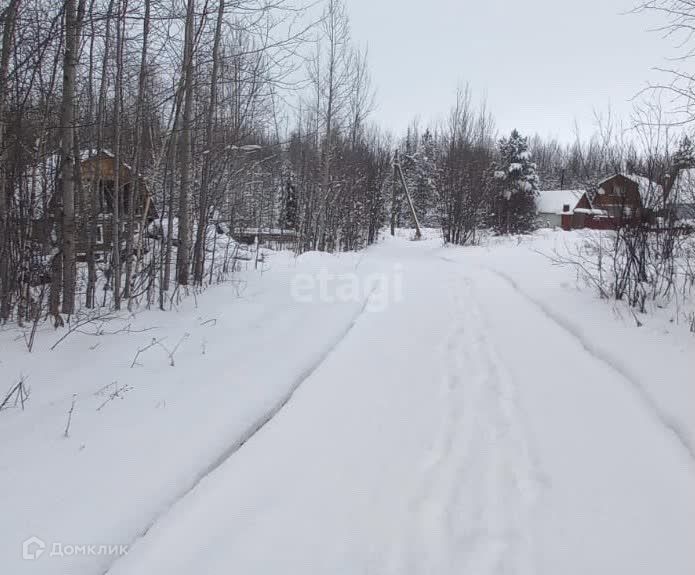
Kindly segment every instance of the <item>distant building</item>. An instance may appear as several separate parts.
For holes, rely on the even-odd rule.
[[[546,190],[539,191],[536,200],[537,213],[536,222],[536,227],[541,228],[554,228],[565,227],[563,224],[563,218],[568,221],[571,217],[574,209],[585,192],[582,190]]]
[[[653,224],[659,221],[677,221],[695,223],[695,169],[681,170],[672,186],[667,185],[663,186],[645,177],[633,174],[619,173],[600,181],[594,191],[561,190],[540,192],[537,199],[537,227],[561,227],[566,230],[587,228],[594,229],[615,229],[624,225]]]
[[[649,179],[638,175],[620,173],[605,179],[598,183],[597,190],[592,194],[586,192],[582,197],[574,210],[571,224],[571,228],[614,229],[620,225],[629,224],[635,224],[652,220],[664,205],[664,192],[662,187]]]
[[[95,202],[96,221],[95,226],[95,252],[100,253],[112,251],[113,213],[116,201],[118,201],[122,234],[126,229],[129,210],[133,199],[135,178],[131,167],[126,162],[120,162],[119,189],[116,194],[116,166],[114,154],[108,150],[86,150],[81,152],[81,184],[85,197],[92,195]],[[59,204],[60,182],[59,157],[56,155],[48,157],[45,163],[52,175],[39,181],[37,186],[39,190],[49,185],[49,193],[43,195],[48,198],[48,204],[45,209],[36,210],[32,228],[32,236],[43,244],[48,242],[55,224],[56,208]],[[156,218],[156,210],[151,198],[147,185],[142,176],[138,176],[138,195],[134,209],[134,233],[139,234],[143,227]],[[88,210],[84,208],[77,211],[76,217],[77,231],[76,245],[78,258],[83,257],[87,248],[87,225],[91,220],[85,216]]]

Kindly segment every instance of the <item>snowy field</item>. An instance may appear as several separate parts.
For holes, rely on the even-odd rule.
[[[445,248],[437,237],[414,243],[403,234],[357,254],[275,253],[260,272],[249,268],[231,282],[184,300],[175,312],[145,311],[103,324],[87,325],[51,349],[63,332],[42,330],[30,355],[17,328],[0,331],[0,389],[5,392],[24,376],[30,392],[23,411],[19,405],[0,411],[0,565],[7,574],[131,575],[364,573],[577,575],[617,573],[691,575],[695,567],[695,337],[669,308],[641,318],[640,328],[627,308],[597,299],[571,268],[555,266],[545,255],[581,240],[581,234],[545,231],[521,240],[490,240],[485,247]]]

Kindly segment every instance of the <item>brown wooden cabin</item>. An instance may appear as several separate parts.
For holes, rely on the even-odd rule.
[[[114,154],[108,150],[97,151],[93,150],[81,152],[81,185],[85,194],[96,194],[96,225],[95,252],[99,255],[112,251],[114,201],[117,196],[121,223],[121,234],[126,234],[128,213],[134,190],[133,170],[126,162],[121,162],[119,177],[119,194],[115,193],[116,164]],[[134,225],[136,235],[158,216],[145,181],[140,175],[138,182],[138,200],[134,210],[135,220]],[[78,208],[76,212],[76,224],[77,228],[76,249],[78,259],[84,259],[87,248],[87,224],[89,219],[84,216],[78,200]],[[49,215],[34,223],[35,236],[37,240],[46,242],[50,236],[55,210],[49,208]],[[59,174],[55,193],[60,194]]]
[[[104,150],[99,153],[87,154],[81,161],[81,169],[82,185],[87,187],[90,193],[97,194],[97,204],[96,251],[108,251],[112,250],[113,220],[114,203],[117,196],[121,223],[122,233],[126,231],[128,213],[135,189],[133,169],[126,162],[121,162],[119,177],[119,194],[115,193],[116,164],[114,155],[109,150]],[[139,175],[138,180],[138,193],[137,204],[134,210],[134,218],[135,234],[140,233],[157,215],[145,180]],[[78,243],[78,253],[82,253],[86,250],[85,233],[80,233]]]
[[[571,224],[572,229],[590,228],[595,229],[614,229],[622,225],[632,225],[651,221],[663,204],[663,191],[661,186],[644,177],[630,174],[616,174],[598,183],[598,188],[594,193],[584,192],[573,212]]]

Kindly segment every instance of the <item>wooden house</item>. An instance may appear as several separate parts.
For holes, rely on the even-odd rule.
[[[620,173],[609,177],[598,183],[597,189],[594,193],[585,192],[573,210],[571,228],[614,229],[622,225],[632,225],[651,220],[664,204],[664,193],[662,187],[649,179],[641,176]]]
[[[134,170],[125,162],[120,162],[119,173],[119,189],[116,193],[116,161],[113,153],[108,150],[88,150],[82,152],[80,158],[80,174],[82,194],[77,194],[76,225],[77,230],[76,247],[78,259],[83,258],[87,250],[87,226],[92,222],[95,226],[95,253],[100,254],[112,251],[113,225],[113,215],[116,201],[118,201],[121,235],[125,238],[129,209],[134,198],[135,184]],[[51,156],[45,161],[51,166],[54,180],[44,177],[37,187],[50,190],[45,196],[51,197],[47,206],[38,216],[33,223],[33,236],[37,240],[48,245],[54,226],[60,192],[60,173],[58,156]],[[145,179],[139,176],[137,182],[137,203],[134,207],[134,233],[139,234],[157,215]],[[96,222],[87,216],[88,208],[79,204],[91,195],[95,202]]]
[[[118,194],[115,189],[116,179],[116,164],[114,154],[107,150],[101,152],[91,151],[82,155],[81,162],[81,171],[82,185],[88,193],[95,195],[97,216],[95,250],[100,251],[108,251],[112,250],[113,224],[113,214],[117,200],[121,224],[121,233],[125,233],[131,202],[135,199],[137,203],[134,207],[134,233],[139,234],[157,215],[146,183],[143,177],[138,175],[137,186],[137,198],[134,198],[135,188],[135,178],[132,167],[124,162],[120,162]],[[86,233],[79,233],[78,252],[84,252],[86,248],[85,241]],[[78,228],[83,229],[86,222],[78,222]]]

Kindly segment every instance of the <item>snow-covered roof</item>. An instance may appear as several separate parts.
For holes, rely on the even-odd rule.
[[[536,200],[536,205],[538,213],[554,214],[571,213],[581,198],[584,194],[584,190],[544,190],[538,192]],[[569,212],[564,212],[564,207],[569,205]]]
[[[263,146],[256,144],[248,144],[240,146],[232,145],[227,145],[224,150],[229,150],[247,152],[247,153],[256,151],[261,150]]]
[[[639,193],[642,200],[643,205],[647,205],[649,203],[654,203],[654,199],[659,203],[663,197],[663,191],[662,186],[646,177],[635,174],[619,173],[606,178],[598,183],[598,193],[601,194],[605,193],[603,185],[613,179],[617,176],[621,176],[637,184]]]
[[[246,228],[242,228],[238,229],[236,233],[244,235],[258,234],[261,235],[283,235],[292,236],[298,233],[294,230],[285,229],[277,228],[267,228],[250,227]]]
[[[111,150],[107,149],[103,149],[100,151],[97,149],[84,149],[80,151],[80,158],[82,162],[88,159],[94,158],[101,155],[113,158],[116,156]]]
[[[606,210],[598,209],[579,208],[575,208],[574,213],[581,214],[591,215],[596,216],[601,216],[603,217],[608,216],[608,212]]]

